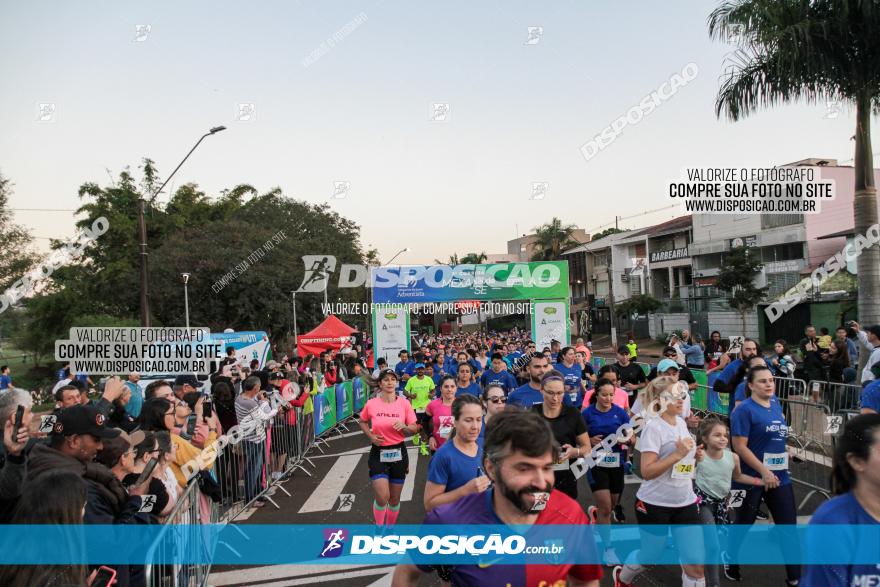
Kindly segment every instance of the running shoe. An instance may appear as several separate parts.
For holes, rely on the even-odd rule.
[[[605,549],[603,559],[605,565],[614,567],[622,565],[622,562],[613,547]]]
[[[742,581],[742,577],[740,573],[740,569],[738,564],[731,564],[729,555],[726,551],[721,553],[724,574],[727,579],[731,581],[738,582]]]
[[[623,570],[623,566],[615,566],[612,572],[612,578],[614,582],[614,587],[632,587],[632,583],[625,583],[620,579],[620,575]]]
[[[756,514],[756,519],[764,521],[768,520],[769,516],[769,515],[759,508]]]
[[[618,503],[614,508],[612,513],[612,517],[615,522],[620,523],[625,523],[626,519],[622,505]]]
[[[589,506],[587,512],[591,524],[598,524],[598,510],[596,506]]]

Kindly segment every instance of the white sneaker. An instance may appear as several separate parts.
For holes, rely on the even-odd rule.
[[[603,556],[604,564],[607,566],[612,566],[623,565],[613,547],[605,549]]]

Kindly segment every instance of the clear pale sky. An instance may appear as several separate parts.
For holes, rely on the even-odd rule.
[[[854,112],[847,104],[835,118],[826,118],[826,104],[776,107],[735,124],[714,117],[714,104],[725,57],[734,47],[709,40],[706,21],[715,2],[670,0],[664,3],[568,0],[552,2],[453,1],[442,3],[392,1],[286,2],[6,2],[0,4],[0,171],[15,183],[11,208],[77,208],[77,187],[85,181],[107,182],[128,164],[134,169],[146,155],[167,175],[204,131],[222,123],[228,130],[206,140],[173,180],[175,187],[194,180],[211,196],[240,183],[252,183],[262,192],[279,185],[286,195],[314,202],[328,201],[338,180],[351,182],[349,195],[331,206],[361,224],[363,243],[377,247],[384,261],[408,245],[400,262],[420,263],[472,251],[505,252],[505,242],[556,216],[591,232],[615,218],[667,206],[663,186],[686,166],[773,166],[813,156],[852,160]],[[699,76],[588,162],[578,148],[691,61],[699,66]],[[43,238],[74,235],[71,213],[20,211],[15,218]],[[361,21],[314,62],[303,62],[335,33],[359,17]],[[621,222],[630,229],[667,219],[679,212],[670,210]],[[38,103],[55,103],[55,122],[37,122]],[[449,103],[451,113],[444,123],[430,120],[433,103]],[[239,103],[254,103],[256,114],[251,122],[236,121]],[[532,182],[549,182],[549,193],[542,201],[530,199]],[[529,26],[544,27],[538,44],[526,44]],[[146,39],[135,41],[135,25],[150,25]]]

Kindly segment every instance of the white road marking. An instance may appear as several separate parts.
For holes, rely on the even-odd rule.
[[[411,501],[413,495],[419,455],[419,448],[411,448],[406,449],[408,450],[409,466],[409,472],[406,477],[403,489],[401,495],[401,502],[406,501]]]
[[[336,501],[361,459],[361,454],[340,456],[324,477],[319,485],[311,494],[298,513],[308,513],[331,510]]]
[[[393,572],[391,572],[382,577],[376,581],[366,586],[367,587],[391,587],[392,583]]]

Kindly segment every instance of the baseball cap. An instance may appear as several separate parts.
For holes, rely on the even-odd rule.
[[[130,448],[136,447],[142,443],[146,437],[145,432],[140,430],[136,430],[129,434],[121,430],[120,431],[119,436],[128,442]]]
[[[279,380],[284,378],[283,374],[279,372],[273,372],[269,374],[269,380]]]
[[[421,363],[416,363],[414,367],[416,369],[421,368],[425,368],[425,364],[420,362]]]
[[[203,383],[197,379],[195,375],[189,374],[183,374],[177,376],[174,381],[174,385],[189,385],[196,388],[201,388],[203,385]]]
[[[106,417],[95,407],[91,405],[76,405],[61,410],[52,432],[56,434],[65,436],[89,434],[100,438],[114,438],[120,435],[120,429],[106,427]]]
[[[394,377],[395,379],[399,379],[397,374],[395,370],[393,369],[387,368],[389,369],[382,369],[378,375],[377,380],[382,380],[385,376],[390,375]]]
[[[660,361],[657,367],[657,373],[659,374],[664,372],[671,368],[675,368],[676,370],[680,370],[680,366],[674,360],[666,358]]]
[[[276,361],[272,360],[265,365],[268,370],[272,370],[276,368],[281,364]]]

